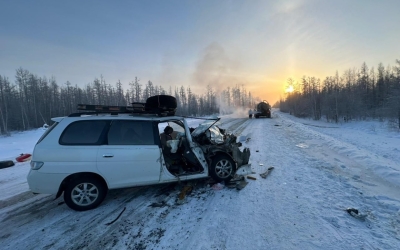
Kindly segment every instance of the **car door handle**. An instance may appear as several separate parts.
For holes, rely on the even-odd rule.
[[[103,157],[106,158],[111,158],[115,156],[111,154],[110,154],[103,154]]]

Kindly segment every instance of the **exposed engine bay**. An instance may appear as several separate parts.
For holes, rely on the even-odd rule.
[[[242,145],[242,143],[236,142],[238,137],[233,134],[228,133],[223,129],[219,128],[216,124],[208,123],[203,123],[196,128],[191,134],[194,141],[198,143],[207,158],[210,158],[218,152],[223,152],[227,153],[232,157],[239,167],[249,162],[250,154],[250,150],[246,147],[243,152],[239,149]]]

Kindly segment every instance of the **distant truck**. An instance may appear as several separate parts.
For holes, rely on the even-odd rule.
[[[259,118],[262,117],[271,118],[271,108],[270,104],[266,101],[264,100],[256,105],[256,111],[253,112],[255,118]]]

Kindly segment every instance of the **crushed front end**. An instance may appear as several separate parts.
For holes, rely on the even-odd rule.
[[[192,132],[193,141],[197,143],[200,147],[209,162],[212,157],[219,153],[225,153],[231,156],[233,160],[237,163],[237,169],[245,165],[249,165],[250,152],[249,148],[244,148],[242,152],[240,149],[243,143],[237,142],[237,138],[235,135],[228,133],[223,129],[219,128],[216,124],[205,123],[200,125]]]

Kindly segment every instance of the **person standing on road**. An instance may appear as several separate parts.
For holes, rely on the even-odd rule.
[[[249,109],[248,113],[249,115],[250,120],[251,119],[253,115],[253,111],[250,109]]]

